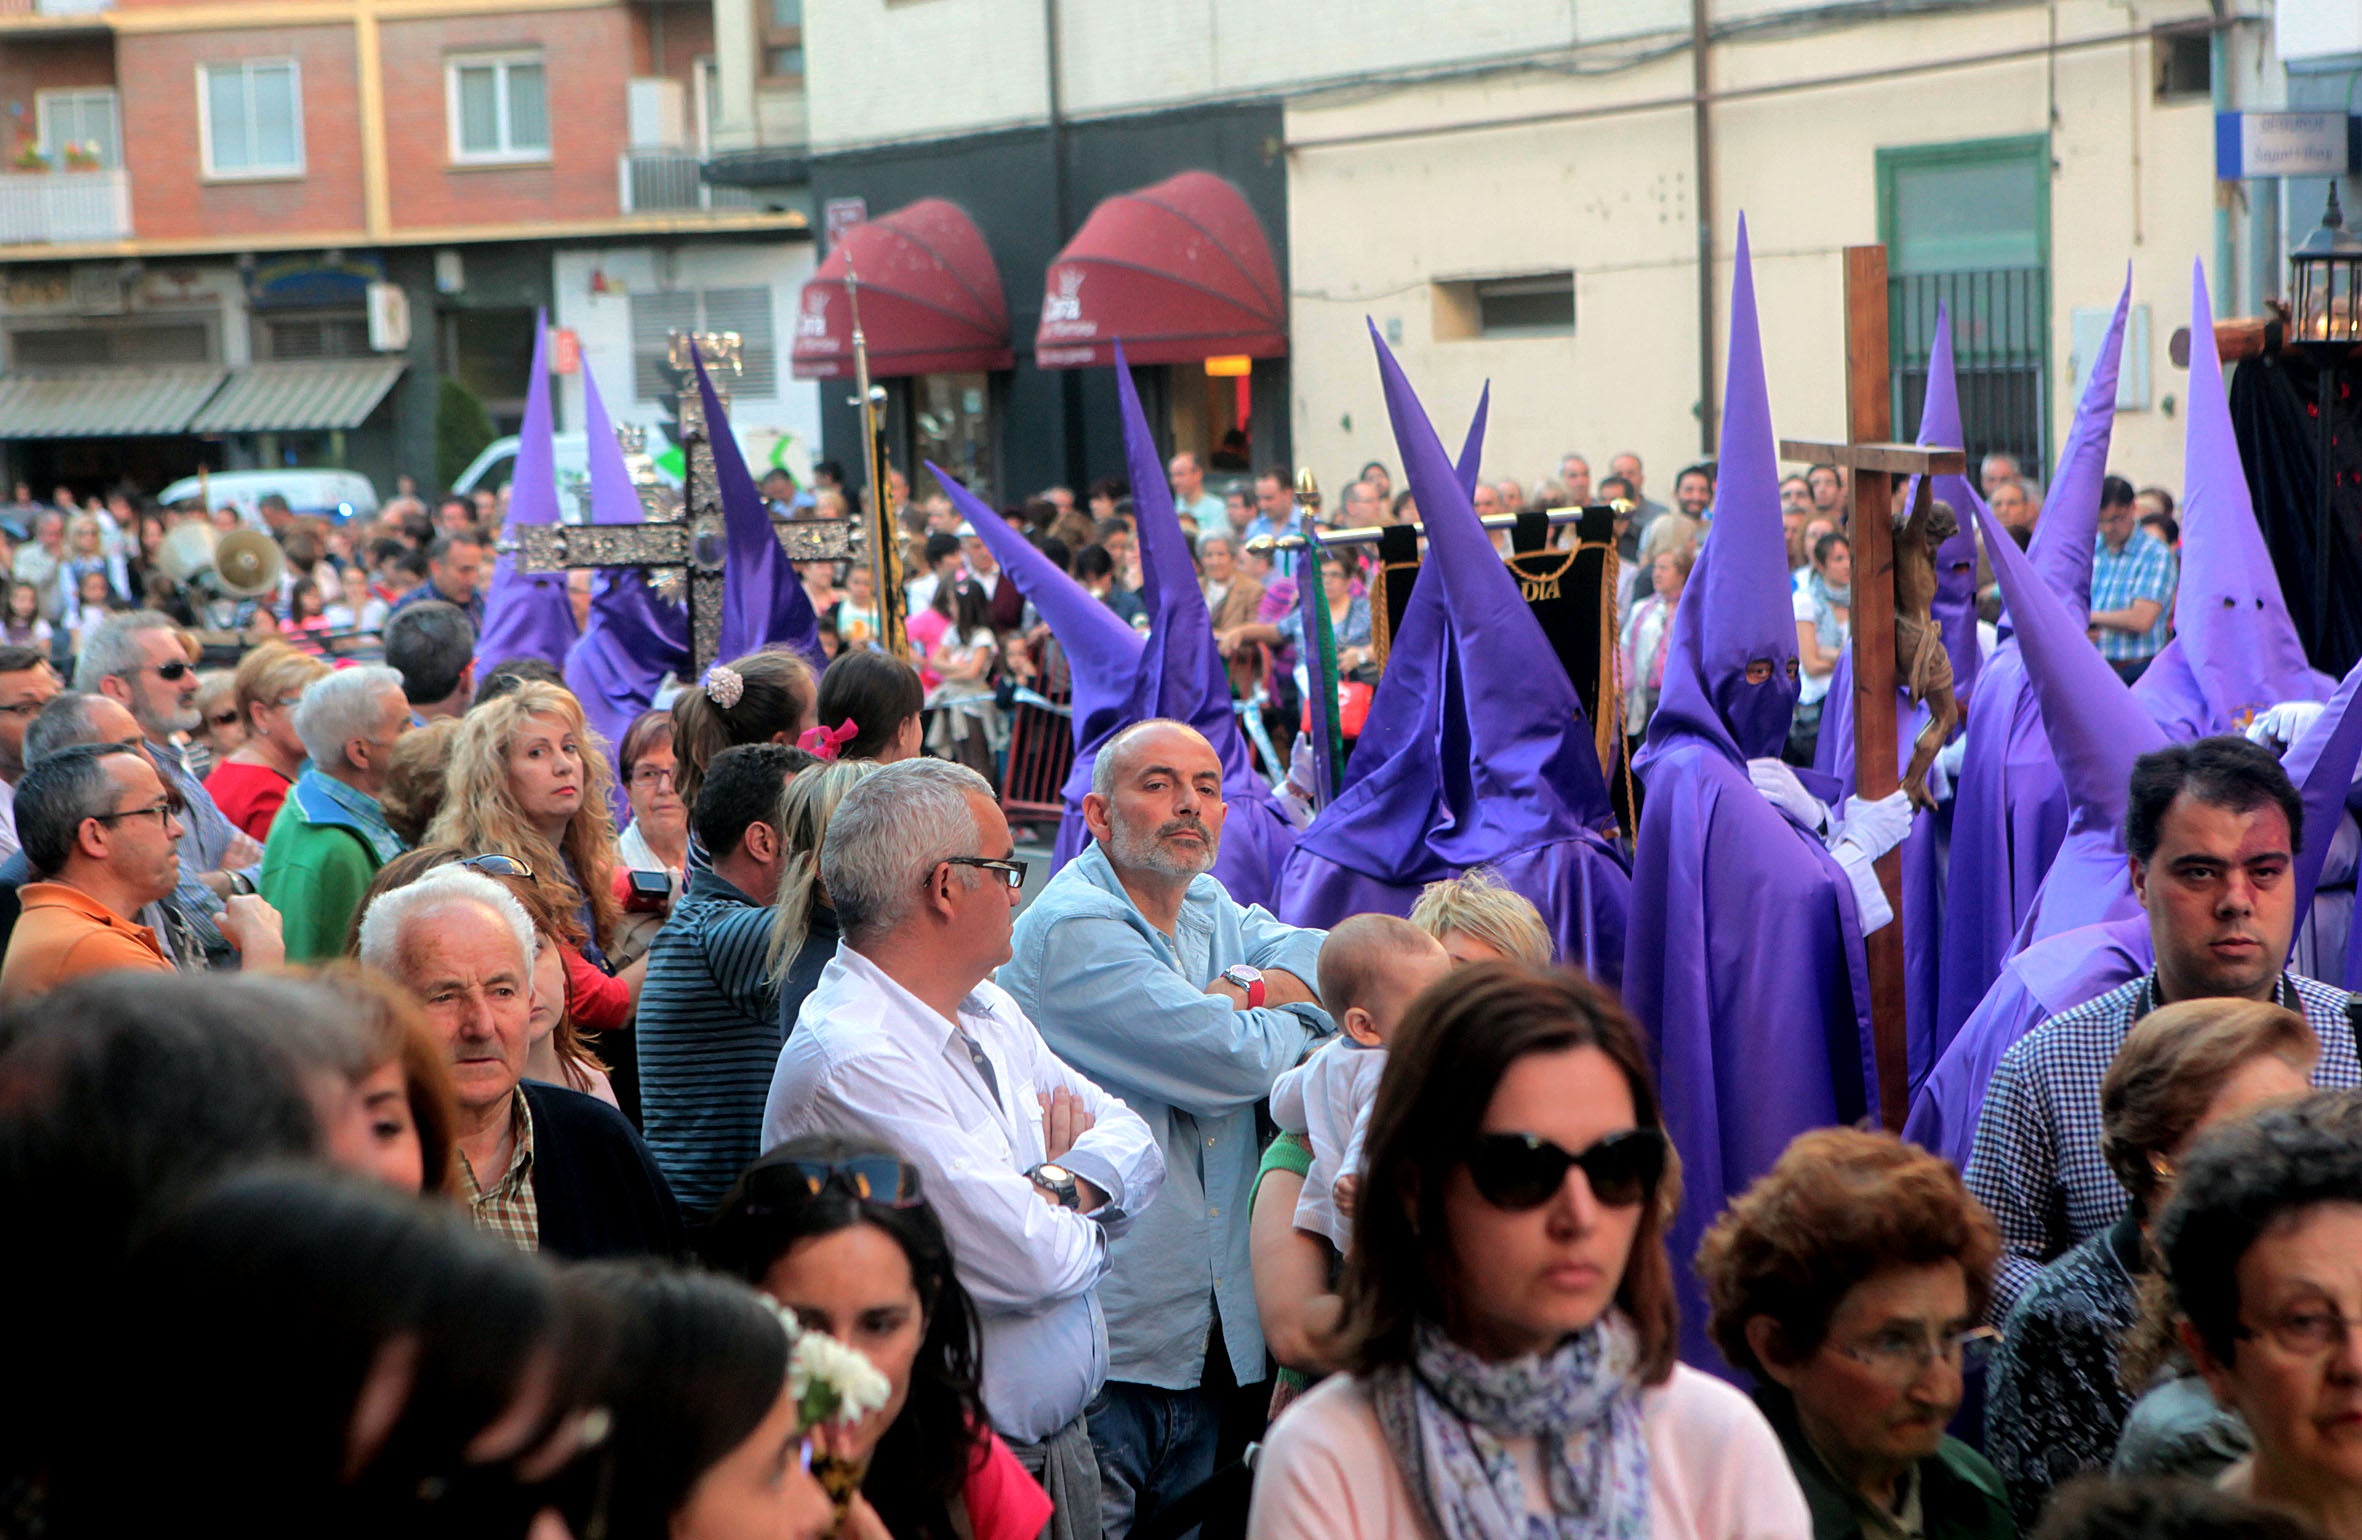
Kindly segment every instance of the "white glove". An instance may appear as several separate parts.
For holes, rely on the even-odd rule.
[[[1910,834],[1913,812],[1907,793],[1899,789],[1873,802],[1854,795],[1846,798],[1842,820],[1828,840],[1834,853],[1840,845],[1851,845],[1873,861],[1896,848]]]
[[[1926,776],[1926,786],[1930,799],[1939,803],[1950,800],[1965,758],[1966,737],[1962,732],[1938,751],[1931,763]]]
[[[2244,732],[2249,740],[2272,748],[2275,753],[2284,754],[2298,740],[2325,708],[2325,703],[2298,700],[2279,703],[2258,714]]]
[[[1845,872],[1854,894],[1863,934],[1867,936],[1893,921],[1893,913],[1877,877],[1872,859],[1850,840],[1841,840],[1830,853]]]
[[[1790,765],[1775,757],[1749,759],[1748,770],[1751,782],[1770,804],[1802,827],[1817,834],[1827,829],[1830,820],[1828,807],[1808,792]]]

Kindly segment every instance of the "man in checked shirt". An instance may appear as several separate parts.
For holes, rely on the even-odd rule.
[[[2300,794],[2269,749],[2232,735],[2180,744],[2142,756],[2132,772],[2125,832],[2135,896],[2147,913],[2156,965],[2151,973],[2037,1025],[2008,1051],[1994,1071],[1980,1114],[1965,1183],[1998,1221],[2006,1249],[1995,1279],[1990,1319],[1997,1323],[2044,1264],[2121,1217],[2130,1200],[2101,1155],[2100,1085],[2131,1024],[2165,1003],[2211,996],[2269,1000],[2303,1013],[2322,1045],[2313,1083],[2326,1089],[2362,1086],[2349,993],[2285,969],[2296,920],[2294,861],[2304,834]]]

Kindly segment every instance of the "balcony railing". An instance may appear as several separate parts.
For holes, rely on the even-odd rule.
[[[0,173],[0,245],[77,244],[128,239],[133,233],[129,180],[125,170],[110,170]]]
[[[658,150],[628,150],[619,157],[619,198],[623,213],[649,213],[755,209],[757,205],[745,189],[711,186],[703,181],[700,158],[686,152]]]

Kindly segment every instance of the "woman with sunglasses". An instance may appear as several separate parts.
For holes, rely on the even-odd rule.
[[[978,1395],[975,1308],[956,1277],[942,1227],[920,1191],[918,1170],[881,1147],[814,1135],[787,1142],[750,1165],[721,1204],[700,1245],[707,1263],[757,1286],[811,1329],[826,1333],[861,1352],[887,1379],[892,1394],[885,1406],[827,1445],[829,1458],[866,1473],[843,1534],[847,1540],[1033,1540],[1051,1514],[1051,1502],[986,1424]]]
[[[1404,1019],[1370,1118],[1354,1251],[1346,1262],[1336,1354],[1346,1369],[1287,1410],[1267,1441],[1248,1530],[1256,1539],[1485,1540],[1498,1536],[1804,1537],[1810,1521],[1774,1434],[1738,1390],[1676,1363],[1675,1296],[1662,1234],[1674,1200],[1656,1094],[1631,1022],[1611,996],[1577,974],[1485,963],[1454,974],[1454,989],[1427,991]]]
[[[203,784],[227,818],[258,842],[267,842],[273,820],[308,756],[293,726],[293,708],[309,685],[332,672],[327,664],[282,642],[267,642],[249,651],[234,671],[229,699],[216,706],[201,688],[197,705],[204,718],[201,726],[216,748],[215,767]]]
[[[2010,1540],[2016,1530],[2002,1480],[1983,1458],[1944,1431],[1964,1394],[1963,1358],[1995,1335],[1977,1324],[1985,1312],[2000,1245],[1997,1228],[1949,1163],[1883,1133],[1831,1128],[1797,1137],[1768,1173],[1732,1202],[1701,1242],[1696,1271],[1710,1303],[1709,1331],[1728,1362],[1757,1381],[1757,1401],[1779,1433],[1811,1511],[1814,1540],[1853,1540],[1908,1533],[1929,1540]]]
[[[2304,1520],[2334,1540],[2362,1540],[2362,1093],[2321,1093],[2225,1126],[2200,1143],[2182,1169],[2156,1235],[2186,1345],[2219,1403],[2243,1416],[2254,1441],[2254,1455],[2223,1473],[2219,1486]]]

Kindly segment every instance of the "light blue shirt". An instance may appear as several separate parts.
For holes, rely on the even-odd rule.
[[[1276,522],[1259,511],[1243,532],[1242,541],[1249,541],[1266,536],[1275,538],[1303,534],[1309,522],[1301,505],[1291,503],[1287,520],[1283,523]]]
[[[1164,1192],[1114,1244],[1110,1273],[1101,1288],[1114,1379],[1178,1390],[1201,1383],[1215,1308],[1237,1384],[1262,1381],[1266,1360],[1248,1267],[1249,1203],[1261,1153],[1256,1112],[1278,1078],[1335,1029],[1327,1015],[1312,1005],[1245,1010],[1203,990],[1227,967],[1241,962],[1314,980],[1325,932],[1284,926],[1264,909],[1238,904],[1210,874],[1191,883],[1173,937],[1158,932],[1128,898],[1104,852],[1094,843],[1062,869],[1016,920],[1012,960],[997,977],[1061,1060],[1123,1100],[1146,1123],[1165,1159]]]

